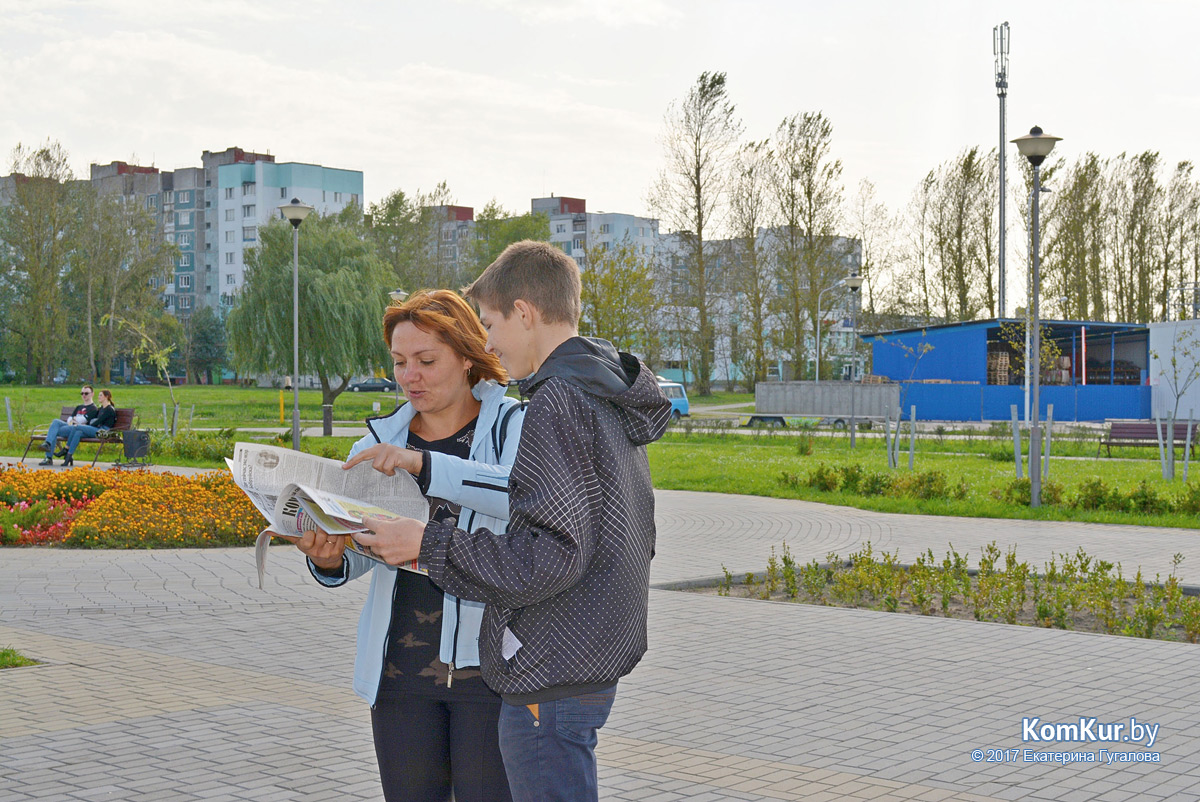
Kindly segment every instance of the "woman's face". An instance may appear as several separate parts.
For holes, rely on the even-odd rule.
[[[395,379],[410,402],[418,413],[433,413],[447,408],[463,400],[464,394],[469,396],[471,391],[466,372],[473,366],[470,361],[460,356],[437,336],[421,330],[408,320],[396,325],[392,336],[391,345]]]
[[[111,405],[111,398],[104,392],[102,390],[98,397],[101,406],[107,406]]]

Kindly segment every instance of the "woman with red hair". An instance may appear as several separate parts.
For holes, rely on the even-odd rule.
[[[369,702],[381,780],[387,801],[446,802],[453,795],[456,802],[507,802],[511,799],[498,744],[499,697],[484,684],[479,672],[478,638],[484,604],[459,599],[438,589],[427,576],[381,564],[346,549],[343,537],[308,531],[297,546],[306,554],[313,576],[324,585],[338,586],[369,573],[372,580],[359,624],[354,690]],[[506,394],[506,375],[495,356],[485,351],[486,335],[475,313],[459,295],[449,290],[420,291],[386,310],[383,327],[394,365],[394,374],[408,401],[389,415],[368,420],[369,434],[353,446],[346,468],[367,460],[389,476],[400,470],[411,472],[430,501],[431,519],[455,518],[463,526],[504,532],[508,517],[507,477],[517,450],[523,408]]]

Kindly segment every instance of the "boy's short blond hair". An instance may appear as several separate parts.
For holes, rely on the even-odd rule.
[[[493,263],[489,265],[477,279],[462,290],[464,296],[478,304],[483,304],[499,312],[507,319],[511,313],[517,299],[525,300],[538,309],[547,324],[562,323],[577,327],[581,310],[581,287],[579,267],[573,258],[557,247],[547,242],[524,240],[509,245]]]

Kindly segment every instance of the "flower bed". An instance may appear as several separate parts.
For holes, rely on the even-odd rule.
[[[61,471],[31,470],[20,466],[0,469],[0,545],[56,544],[71,548],[168,548],[249,545],[266,523],[225,471],[193,477],[137,472],[100,471],[85,467]]]

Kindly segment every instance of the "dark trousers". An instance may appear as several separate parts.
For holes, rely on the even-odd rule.
[[[449,802],[453,790],[454,802],[512,802],[498,742],[499,699],[494,703],[477,701],[445,702],[414,696],[379,700],[372,710],[372,724],[377,757],[385,799],[389,802]]]
[[[517,802],[595,802],[598,798],[597,765],[594,751],[597,744],[597,732],[607,721],[616,693],[616,684],[602,691],[528,706],[502,704],[500,719],[500,742],[510,780],[513,798]]]

